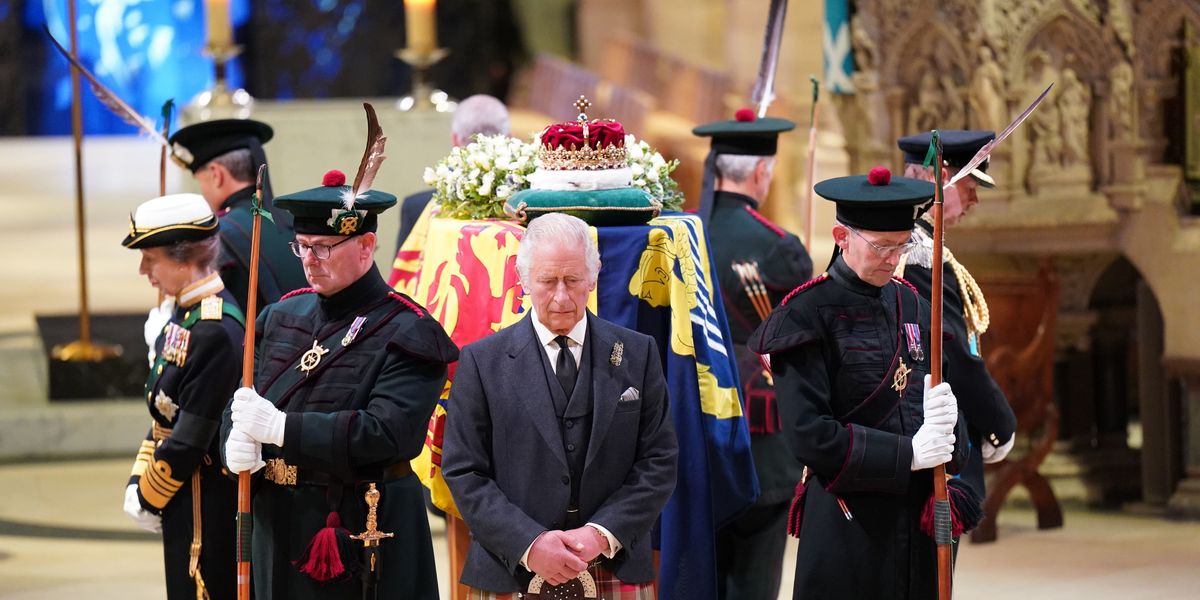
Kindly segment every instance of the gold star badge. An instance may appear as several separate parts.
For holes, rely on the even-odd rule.
[[[178,405],[168,396],[163,393],[163,391],[159,390],[154,400],[154,405],[156,409],[160,413],[169,421],[173,421],[178,409]]]

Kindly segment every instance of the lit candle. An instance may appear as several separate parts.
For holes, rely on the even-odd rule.
[[[405,0],[407,49],[420,52],[430,52],[436,49],[436,0]]]
[[[205,0],[205,14],[207,30],[207,45],[213,48],[224,49],[233,47],[232,25],[230,15],[230,0]]]

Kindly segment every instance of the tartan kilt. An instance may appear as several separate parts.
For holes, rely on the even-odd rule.
[[[654,582],[638,584],[625,583],[619,580],[611,571],[599,564],[593,564],[587,569],[597,584],[598,597],[607,600],[655,600]],[[524,597],[520,594],[513,592],[498,593],[474,588],[468,588],[467,600],[517,600]]]

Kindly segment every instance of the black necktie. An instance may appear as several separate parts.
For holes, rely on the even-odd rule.
[[[556,337],[554,341],[559,345],[560,349],[556,363],[556,375],[568,399],[571,397],[577,377],[577,366],[568,346],[569,337],[562,335]]]

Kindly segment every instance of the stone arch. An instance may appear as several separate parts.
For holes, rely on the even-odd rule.
[[[968,111],[967,96],[973,55],[969,53],[960,33],[941,21],[926,20],[913,23],[896,38],[905,41],[898,51],[889,54],[887,63],[894,90],[898,91],[893,109],[897,117],[893,123],[892,138],[919,130],[933,127],[913,127],[912,114],[920,101],[923,93],[944,103],[945,110],[932,126],[943,129],[966,128]]]
[[[1152,0],[1139,7],[1135,31],[1138,54],[1134,67],[1138,91],[1139,132],[1146,143],[1143,156],[1151,163],[1170,162],[1172,129],[1170,113],[1181,109],[1180,84],[1176,70],[1174,51],[1183,40],[1184,25],[1189,23],[1200,39],[1200,7],[1196,3],[1173,0]]]

